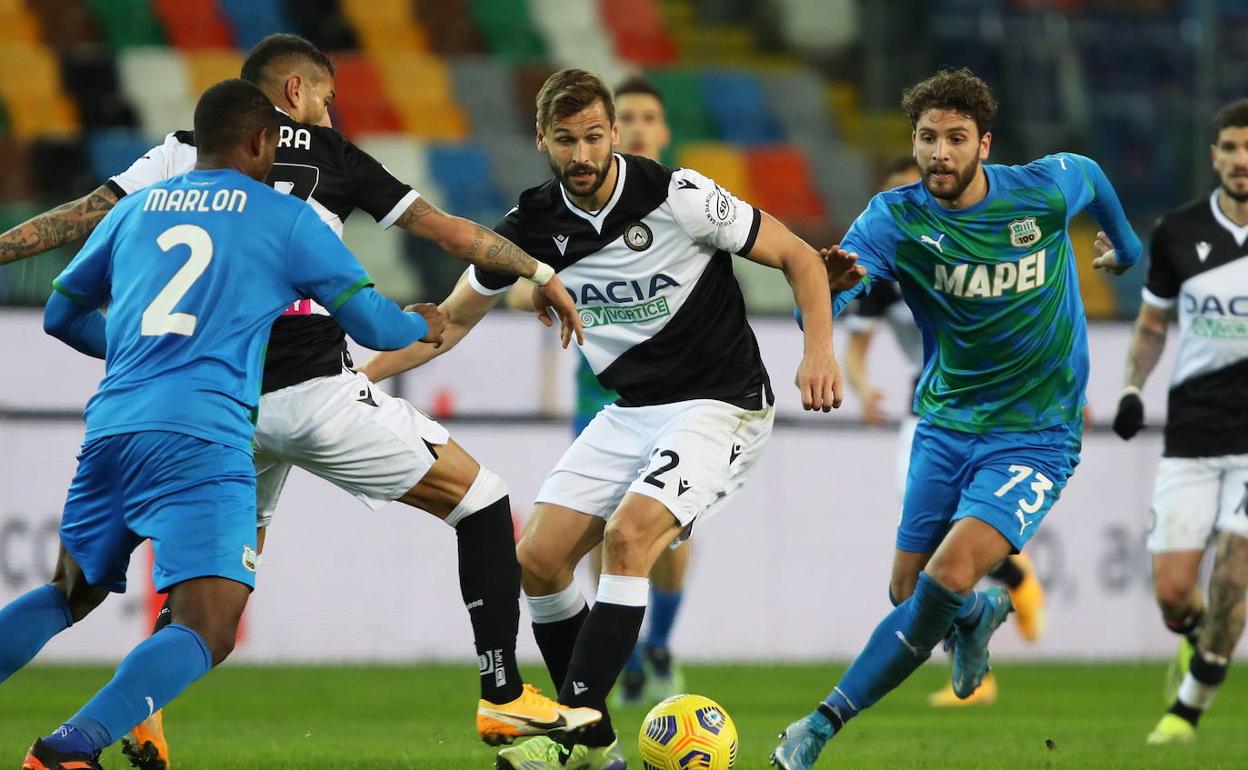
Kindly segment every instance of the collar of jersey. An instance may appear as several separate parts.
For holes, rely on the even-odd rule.
[[[617,165],[617,177],[614,190],[609,200],[601,209],[594,213],[587,212],[571,201],[561,182],[557,183],[566,207],[570,212],[589,223],[600,236],[607,216],[622,196],[626,174],[626,164],[624,158],[616,153],[612,153]]]
[[[1242,227],[1237,225],[1225,215],[1218,204],[1218,194],[1219,190],[1215,189],[1210,197],[1210,206],[1215,220],[1234,237],[1238,246],[1242,247],[1246,239],[1248,239],[1248,224]]]
[[[924,184],[920,183],[919,186],[929,207],[936,210],[942,215],[952,217],[963,217],[977,214],[985,208],[996,198],[999,187],[999,181],[995,177],[995,165],[983,164],[988,186],[988,190],[984,198],[972,206],[962,209],[948,209],[938,203]]]

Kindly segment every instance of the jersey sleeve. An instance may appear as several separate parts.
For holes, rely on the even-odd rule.
[[[1168,310],[1174,307],[1180,289],[1181,281],[1171,257],[1166,226],[1164,219],[1159,221],[1154,231],[1150,246],[1147,277],[1142,292],[1142,300],[1148,304],[1163,310]]]
[[[1098,225],[1108,236],[1117,253],[1117,260],[1120,265],[1129,266],[1138,261],[1143,251],[1142,243],[1131,227],[1116,192],[1101,168],[1093,159],[1073,153],[1062,153],[1044,157],[1037,162],[1059,188],[1067,204],[1066,223],[1086,208]]]
[[[877,282],[896,280],[894,269],[894,250],[899,237],[896,225],[889,210],[885,194],[881,193],[873,197],[866,210],[856,218],[840,244],[841,248],[858,255],[858,264],[866,269],[867,275],[852,289],[834,294],[833,314],[840,317],[853,299],[865,293],[870,293]]]
[[[668,203],[676,220],[691,239],[730,253],[744,256],[749,254],[757,237],[761,221],[761,212],[750,204],[742,201],[707,177],[691,169],[676,169],[669,180]]]
[[[175,132],[166,136],[163,143],[152,148],[124,171],[108,179],[105,184],[120,198],[156,183],[193,169],[197,154],[189,132]]]
[[[52,283],[54,290],[82,306],[94,309],[104,305],[111,293],[112,247],[120,215],[115,208],[96,227],[73,259]]]
[[[344,138],[341,149],[343,171],[349,182],[352,199],[356,207],[368,212],[384,229],[392,226],[408,207],[421,196],[411,186],[396,178],[376,159]]]
[[[359,262],[329,227],[321,221],[311,206],[301,205],[290,232],[287,253],[287,278],[299,297],[311,297],[332,313],[362,289],[373,285],[373,281]]]
[[[482,295],[491,296],[503,293],[516,283],[520,276],[487,270],[472,265],[468,272],[468,279],[473,289]],[[519,238],[521,217],[519,207],[515,207],[493,228],[495,232],[513,242],[517,242]]]

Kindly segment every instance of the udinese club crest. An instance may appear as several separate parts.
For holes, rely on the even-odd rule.
[[[1010,235],[1011,244],[1017,248],[1028,248],[1038,243],[1042,236],[1035,217],[1028,217],[1012,221],[1007,225]]]
[[[625,229],[623,238],[626,245],[632,250],[640,252],[649,248],[653,240],[653,234],[650,228],[642,222],[636,222],[631,224]]]

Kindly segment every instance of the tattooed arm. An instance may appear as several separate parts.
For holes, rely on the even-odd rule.
[[[1170,311],[1156,307],[1145,302],[1141,304],[1129,349],[1124,376],[1124,387],[1142,389],[1149,376],[1160,359],[1164,348]]]
[[[100,221],[117,202],[117,196],[109,186],[103,185],[82,198],[66,203],[36,216],[4,233],[0,238],[0,265],[31,257],[62,246],[79,244],[84,241]]]
[[[469,220],[445,213],[421,197],[414,201],[396,221],[396,225],[421,238],[432,241],[451,255],[490,271],[525,277],[533,277],[539,262],[520,249],[512,242],[489,229]]]
[[[1164,347],[1168,323],[1171,310],[1160,307],[1145,301],[1141,306],[1130,345],[1124,375],[1125,385],[1120,394],[1117,411],[1111,427],[1123,440],[1129,440],[1143,428],[1145,420],[1141,390],[1160,358]]]
[[[416,199],[394,223],[415,236],[432,241],[449,254],[488,271],[533,279],[545,301],[538,309],[539,318],[549,327],[554,322],[545,311],[545,306],[554,309],[560,320],[562,344],[566,348],[573,334],[583,344],[582,323],[571,296],[551,269],[522,250],[511,241],[490,229],[469,220],[445,213],[421,197]]]

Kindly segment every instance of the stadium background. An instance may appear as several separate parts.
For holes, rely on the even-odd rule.
[[[593,68],[611,82],[642,70],[663,90],[674,140],[666,161],[699,169],[818,243],[833,242],[866,203],[882,163],[908,150],[909,125],[897,108],[901,89],[941,65],[969,65],[991,82],[1002,104],[992,151],[995,162],[1021,162],[1057,149],[1087,153],[1104,166],[1142,237],[1160,212],[1210,189],[1208,118],[1220,103],[1241,95],[1248,69],[1248,3],[1237,0],[125,0],[0,0],[0,230],[92,189],[175,129],[188,128],[199,91],[238,72],[243,51],[271,31],[296,31],[333,54],[337,67],[334,125],[441,207],[489,224],[549,172],[532,139],[533,97],[544,78],[560,65]],[[700,530],[685,610],[674,633],[673,651],[684,660],[777,662],[846,659],[857,651],[883,610],[896,513],[895,430],[861,428],[854,397],[834,416],[803,414],[790,384],[801,341],[787,316],[792,301],[782,277],[738,259],[736,265],[780,401],[780,422],[759,472],[723,516]],[[235,662],[464,662],[472,646],[456,583],[453,536],[443,525],[395,504],[374,515],[325,482],[295,471],[280,509]],[[1155,429],[1126,445],[1108,432],[1144,269],[1113,280],[1088,269],[1093,226],[1080,220],[1074,228],[1094,359],[1089,399],[1096,420],[1085,444],[1083,465],[1034,544],[1033,555],[1050,588],[1050,631],[1034,646],[1003,630],[993,659],[1160,659],[1173,649],[1153,606],[1143,537],[1161,438]],[[0,268],[0,442],[0,602],[46,581],[54,561],[58,513],[81,437],[80,409],[98,381],[102,367],[41,334],[39,310],[70,249]],[[450,355],[388,386],[446,422],[458,440],[510,482],[518,520],[566,443],[576,354],[562,351],[530,317],[499,310]],[[404,233],[382,230],[361,212],[346,222],[345,239],[387,294],[401,301],[442,299],[463,265]],[[131,591],[49,646],[44,660],[112,663],[147,632],[153,607],[143,551],[131,568]],[[894,418],[905,413],[910,375],[892,340],[880,333],[871,367]],[[1145,393],[1152,424],[1162,421],[1172,343]],[[526,623],[520,632],[523,656],[538,660]],[[1224,707],[1244,715],[1247,701],[1226,697]],[[1042,690],[1047,669],[1035,669],[1031,680]]]

